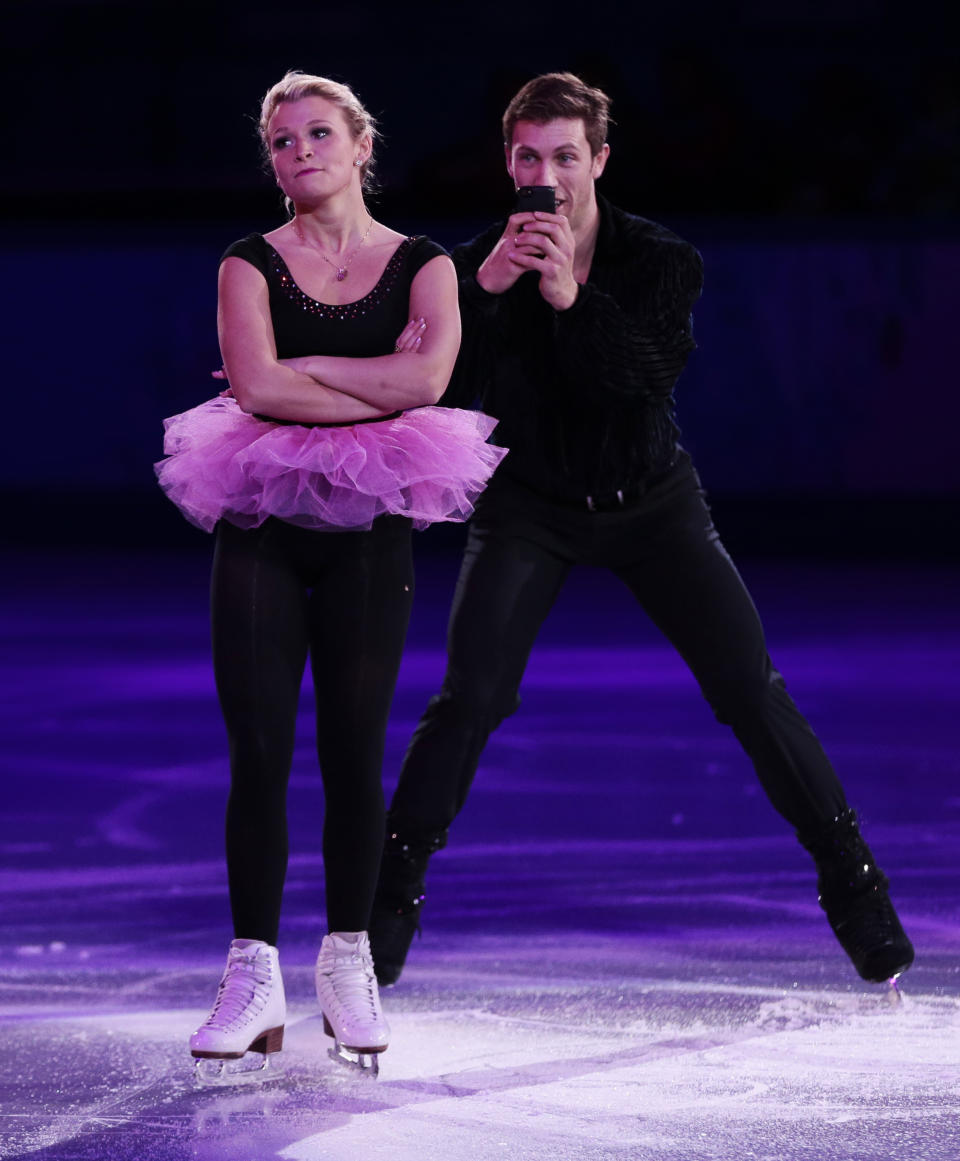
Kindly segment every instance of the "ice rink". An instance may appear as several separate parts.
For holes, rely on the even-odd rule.
[[[281,1072],[263,1083],[197,1088],[186,1039],[210,1008],[230,937],[221,849],[227,760],[207,652],[204,553],[10,554],[2,578],[5,825],[0,835],[3,959],[0,980],[4,1040],[0,1156],[55,1161],[265,1161],[493,1161],[742,1161],[956,1161],[960,1156],[960,755],[959,737],[960,571],[956,566],[743,564],[743,572],[765,619],[772,657],[829,751],[884,870],[918,958],[901,983],[902,1002],[856,977],[818,909],[812,864],[767,802],[731,734],[715,722],[685,668],[610,576],[575,572],[534,653],[520,708],[487,747],[471,800],[431,870],[423,929],[400,983],[383,994],[393,1036],[377,1081],[332,1062],[312,992],[312,966],[322,933],[321,800],[306,691],[290,798],[292,852],[280,946],[290,1008]],[[420,560],[416,612],[392,718],[386,772],[389,788],[415,721],[441,678],[443,629],[455,561],[443,553]]]

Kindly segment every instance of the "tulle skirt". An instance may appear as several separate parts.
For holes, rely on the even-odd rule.
[[[386,420],[334,427],[278,423],[244,413],[233,398],[217,397],[165,421],[164,459],[155,465],[161,487],[191,523],[209,532],[221,518],[245,529],[260,525],[269,515],[314,530],[368,530],[375,518],[386,513],[409,517],[417,529],[439,521],[464,521],[472,514],[473,504],[507,450],[486,443],[497,421],[483,413],[428,405]]]

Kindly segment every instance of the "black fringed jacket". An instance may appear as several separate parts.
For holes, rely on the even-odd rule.
[[[690,311],[702,288],[702,260],[696,249],[660,225],[625,212],[599,197],[600,227],[590,276],[570,310],[556,313],[539,295],[537,274],[525,274],[503,295],[490,295],[477,284],[475,274],[504,231],[504,221],[452,252],[460,280],[463,340],[453,379],[443,402],[451,406],[477,405],[500,421],[493,439],[511,451],[498,470],[548,498],[573,502],[638,486],[645,476],[665,471],[674,459],[679,431],[674,420],[673,388],[694,346]]]

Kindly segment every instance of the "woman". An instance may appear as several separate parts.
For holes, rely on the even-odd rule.
[[[456,279],[450,258],[426,237],[407,238],[372,219],[363,200],[376,132],[372,119],[347,86],[294,71],[269,90],[262,103],[260,134],[292,218],[270,234],[249,236],[229,247],[220,266],[218,327],[228,392],[168,422],[160,483],[190,520],[217,533],[212,582],[213,651],[217,687],[230,741],[231,787],[227,812],[227,863],[235,937],[212,1013],[190,1040],[197,1061],[240,1058],[251,1048],[266,1055],[282,1048],[285,1005],[276,947],[287,852],[286,797],[300,684],[308,652],[316,691],[318,750],[326,803],[323,841],[329,933],[323,939],[316,967],[317,995],[336,1052],[372,1069],[388,1042],[366,932],[385,829],[381,771],[385,729],[412,600],[410,526],[464,518],[504,452],[484,442],[495,423],[484,416],[434,407],[452,372],[460,337]]]

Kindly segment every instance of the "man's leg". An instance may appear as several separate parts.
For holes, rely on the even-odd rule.
[[[835,933],[864,979],[880,980],[900,972],[912,962],[913,951],[886,893],[887,881],[863,840],[836,775],[816,735],[789,696],[783,680],[770,661],[760,620],[741,578],[719,540],[702,496],[690,487],[650,512],[649,520],[635,529],[631,538],[638,547],[633,561],[616,563],[613,570],[627,583],[643,607],[688,663],[718,720],[731,726],[751,761],[772,804],[791,825],[818,865],[821,902]]]
[[[719,721],[731,727],[750,759],[772,804],[799,833],[815,830],[847,809],[844,792],[821,744],[786,690],[784,680],[770,660],[760,619],[744,583],[716,534],[707,507],[699,494],[690,491],[652,514],[636,535],[637,560],[613,567],[651,618],[687,662]]]
[[[430,855],[445,845],[447,829],[465,801],[488,735],[519,705],[518,690],[533,642],[561,587],[571,563],[523,534],[512,520],[506,528],[488,516],[474,519],[452,606],[448,636],[448,666],[441,692],[431,700],[408,749],[388,816],[387,841],[369,930],[378,977],[383,984],[397,980],[419,921],[425,871]]]
[[[441,691],[431,700],[410,742],[390,809],[391,819],[396,828],[420,832],[437,832],[447,829],[466,800],[483,748],[491,732],[519,706],[519,686],[533,644],[571,566],[536,543],[485,525],[471,529],[452,605],[448,633],[448,665]]]

